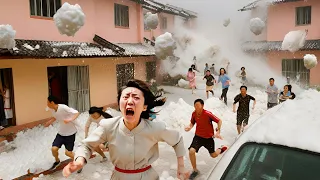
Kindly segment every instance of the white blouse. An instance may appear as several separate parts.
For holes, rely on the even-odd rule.
[[[159,151],[158,142],[163,141],[171,145],[174,149],[177,157],[184,156],[186,152],[184,146],[183,138],[178,131],[167,129],[164,122],[146,120],[142,119],[138,126],[131,131],[125,126],[122,117],[114,117],[116,118],[105,119],[101,120],[99,127],[84,140],[82,141],[82,145],[78,148],[75,154],[75,159],[79,157],[84,157],[87,161],[92,154],[92,150],[100,144],[105,142],[109,142],[109,148],[110,158],[113,165],[121,169],[130,170],[135,170],[147,167],[157,160],[159,157]],[[127,179],[134,180],[149,180],[158,179],[159,177],[156,171],[151,168],[151,169],[141,173],[129,174],[121,173],[114,170],[111,178],[113,180],[123,180]]]

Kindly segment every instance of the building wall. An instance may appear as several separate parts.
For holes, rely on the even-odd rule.
[[[307,39],[320,39],[320,29],[319,31],[320,23],[317,17],[320,17],[320,0],[309,0],[307,1],[290,2],[271,6],[269,7],[268,12],[267,38],[268,41],[282,41],[284,37],[289,31],[298,30],[302,30],[307,29],[309,30]],[[295,10],[296,7],[305,6],[309,6],[312,5],[311,16],[311,24],[303,26],[296,26],[295,19],[296,15]]]
[[[117,89],[116,64],[135,63],[135,78],[145,80],[146,76],[145,62],[152,60],[155,57],[142,57],[130,58],[125,58],[105,58],[75,59],[17,59],[13,60],[5,59],[1,59],[0,64],[0,68],[12,68],[13,77],[16,117],[16,124],[19,125],[50,117],[50,113],[45,111],[48,93],[48,88],[47,67],[77,65],[89,65],[90,91],[91,105],[96,106],[103,106],[109,104],[116,103]]]
[[[162,34],[164,34],[166,32],[172,32],[174,29],[174,25],[175,21],[174,20],[175,16],[170,14],[163,13],[159,13],[158,15],[159,19],[159,24],[157,28],[158,29],[152,30],[144,30],[144,37],[148,39],[152,40],[153,35],[155,38]],[[161,20],[162,17],[166,17],[167,19],[167,29],[162,29],[159,27],[161,27],[160,23],[162,23]],[[144,23],[142,20],[142,24],[144,27]]]
[[[87,1],[71,0],[62,0],[62,5],[65,1],[71,4],[79,4],[86,16],[85,25],[76,33],[74,37],[68,37],[65,35],[61,35],[56,27],[52,18],[35,17],[30,15],[30,8],[28,0],[9,0],[11,1],[6,1],[5,6],[0,6],[0,20],[1,24],[11,24],[16,31],[16,39],[52,40],[57,41],[67,41],[92,42],[95,33],[112,42],[121,43],[119,42],[133,43],[142,42],[143,38],[143,23],[141,26],[142,10],[141,5],[132,1],[114,0],[96,0],[92,1],[86,0]],[[129,6],[129,28],[116,28],[114,24],[114,3],[122,4]]]
[[[307,54],[313,54],[318,57],[320,57],[320,51],[299,51],[294,54],[286,51],[272,51],[265,54],[267,55],[268,63],[277,73],[278,71],[280,75],[281,74],[282,68],[282,60],[285,59],[303,59],[304,55]],[[320,66],[319,63],[316,67],[311,69],[310,72],[310,85],[312,86],[316,85],[320,85]]]

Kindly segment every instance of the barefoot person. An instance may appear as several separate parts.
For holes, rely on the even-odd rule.
[[[207,100],[209,97],[209,91],[212,95],[213,97],[214,95],[213,88],[215,82],[216,84],[216,81],[214,77],[211,73],[209,69],[208,71],[207,69],[206,74],[203,79],[204,81],[204,79],[208,80],[206,82],[206,90]]]
[[[57,120],[60,126],[57,134],[52,144],[52,155],[54,156],[55,160],[55,161],[51,169],[55,169],[60,163],[59,154],[58,152],[62,145],[64,145],[66,150],[65,151],[65,155],[71,158],[72,159],[74,158],[73,149],[76,136],[77,129],[76,128],[75,122],[72,122],[79,116],[79,112],[78,111],[63,104],[59,104],[58,100],[57,98],[53,96],[49,96],[47,99],[47,105],[50,109],[52,111],[52,115],[53,117],[45,124],[45,128],[46,127],[50,126],[53,122]]]
[[[241,86],[240,89],[241,93],[237,95],[234,99],[233,108],[233,112],[236,112],[236,103],[240,103],[239,104],[237,111],[237,130],[239,135],[241,133],[241,129],[246,127],[248,124],[250,114],[249,111],[250,100],[252,100],[254,101],[252,110],[253,108],[254,110],[256,102],[255,98],[250,95],[247,94],[247,87],[245,86]]]
[[[159,158],[159,153],[158,142],[163,141],[167,143],[174,148],[177,158],[177,173],[178,177],[182,176],[187,179],[189,173],[185,171],[184,164],[184,158],[185,152],[183,138],[179,132],[175,130],[171,130],[167,129],[164,122],[151,121],[147,119],[150,117],[150,110],[155,107],[156,98],[150,90],[145,82],[138,80],[130,80],[125,87],[121,88],[118,94],[118,102],[122,116],[100,121],[99,127],[84,140],[82,145],[78,149],[75,156],[75,160],[66,166],[63,171],[63,175],[67,177],[72,173],[82,168],[87,163],[92,152],[98,145],[107,141],[109,142],[109,151],[111,162],[115,167],[111,179],[114,180],[121,180],[125,179],[132,180],[150,180],[159,179],[157,172],[152,168],[151,164]]]
[[[104,119],[112,118],[112,116],[104,111],[106,111],[106,109],[102,107],[94,107],[96,106],[89,108],[89,113],[90,115],[85,126],[85,138],[89,137],[88,136],[88,134],[91,123],[97,123],[98,127],[101,120]],[[98,153],[98,154],[102,156],[102,160],[99,162],[103,162],[107,161],[107,158],[103,152],[103,149],[107,149],[107,142],[104,144],[99,144],[101,145],[94,150]]]
[[[221,138],[220,135],[220,131],[222,123],[222,121],[210,112],[206,110],[203,109],[204,103],[203,99],[198,99],[194,101],[194,104],[195,110],[192,114],[191,121],[190,125],[185,128],[185,131],[190,131],[196,123],[196,130],[195,135],[191,144],[189,148],[189,155],[193,170],[192,174],[190,175],[190,179],[194,179],[199,173],[199,172],[196,165],[196,154],[201,147],[203,146],[207,149],[209,153],[212,158],[216,158],[219,154],[221,154],[228,149],[227,148],[226,146],[222,146],[222,147],[215,150],[215,146],[214,137]],[[212,123],[213,121],[218,124],[217,130],[215,136],[214,133],[214,127]]]

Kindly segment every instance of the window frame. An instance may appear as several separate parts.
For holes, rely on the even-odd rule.
[[[114,23],[115,27],[120,28],[130,28],[130,10],[129,6],[121,4],[115,3],[114,4]],[[126,19],[127,17],[127,21]],[[124,13],[125,12],[127,13]],[[126,21],[128,22],[125,22]]]
[[[304,60],[299,58],[295,58],[297,59],[282,59],[281,62],[281,72],[282,76],[286,78],[289,76],[292,82],[292,80],[293,80],[297,82],[297,75],[299,75],[299,82],[297,83],[301,84],[302,81],[304,85],[309,86],[311,77],[310,69],[305,68],[304,64]],[[296,74],[294,78],[292,75],[292,74]]]
[[[152,79],[154,79],[155,80],[157,76],[156,77],[157,73],[156,74],[157,66],[157,61],[155,60],[151,61],[149,61],[145,62],[146,70],[146,80],[149,81]],[[148,69],[150,68],[151,70],[149,71]],[[149,76],[153,76],[154,77],[149,77]]]
[[[168,19],[167,17],[161,17],[160,29],[165,30],[169,27],[167,25]]]
[[[116,64],[116,70],[117,86],[117,91],[119,91],[122,86],[126,85],[126,82],[131,79],[134,79],[135,75],[135,64],[133,63],[126,63],[122,64]],[[132,68],[132,74],[131,73],[131,69],[129,68]],[[124,81],[120,81],[124,79],[122,78],[125,78]],[[130,76],[132,75],[132,77],[127,77]]]
[[[270,143],[265,143],[251,142],[247,142],[243,144],[242,144],[238,150],[237,151],[232,158],[232,159],[224,171],[220,179],[222,180],[226,180],[226,178],[228,174],[231,170],[233,166],[232,166],[235,162],[239,156],[240,152],[248,145],[256,145],[271,146],[281,148],[287,150],[297,151],[299,152],[306,153],[314,155],[320,156],[320,153],[315,152],[307,150],[300,149],[295,147],[290,147],[282,145]]]
[[[54,15],[57,11],[61,8],[62,4],[61,0],[29,0],[29,5],[30,17],[38,18],[43,19],[52,19]],[[46,2],[46,11],[47,15],[44,15],[43,2]],[[51,10],[55,11],[54,12],[53,14],[51,14]],[[54,7],[52,9],[51,5],[52,3]],[[39,7],[38,4],[38,3],[40,3]]]
[[[296,26],[304,26],[311,25],[312,21],[312,6],[299,6],[301,7],[296,7],[295,10],[295,22]],[[301,20],[304,23],[300,23]],[[303,17],[300,16],[302,13]],[[302,19],[302,20],[299,19],[303,18]],[[310,19],[307,19],[308,18]]]

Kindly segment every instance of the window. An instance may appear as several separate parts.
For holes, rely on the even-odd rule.
[[[311,24],[311,6],[306,6],[304,7],[297,7],[296,10],[296,25],[307,25]]]
[[[134,63],[130,63],[126,64],[118,64],[116,65],[117,87],[118,90],[128,82],[128,80],[133,79],[134,77]]]
[[[166,17],[162,17],[161,20],[161,29],[167,29],[167,18]]]
[[[152,79],[155,79],[156,77],[156,61],[149,61],[151,62],[146,62],[146,80],[149,81]]]
[[[51,17],[55,16],[54,15],[61,6],[61,0],[29,0],[30,4],[30,14],[34,16]]]
[[[129,27],[129,7],[124,5],[116,4],[115,3],[114,9],[115,13],[114,11],[115,17],[115,26],[128,27]]]
[[[306,69],[304,65],[303,59],[285,59],[283,60],[282,61],[282,76],[291,78],[290,79],[291,83],[294,81],[303,86],[307,86],[309,85],[310,77],[310,70]]]
[[[234,157],[226,170],[223,175],[222,180],[239,179],[255,180],[266,179],[296,180],[309,179],[320,179],[320,173],[319,169],[320,159],[320,154],[308,151],[277,145],[269,144],[247,143],[242,146]]]

